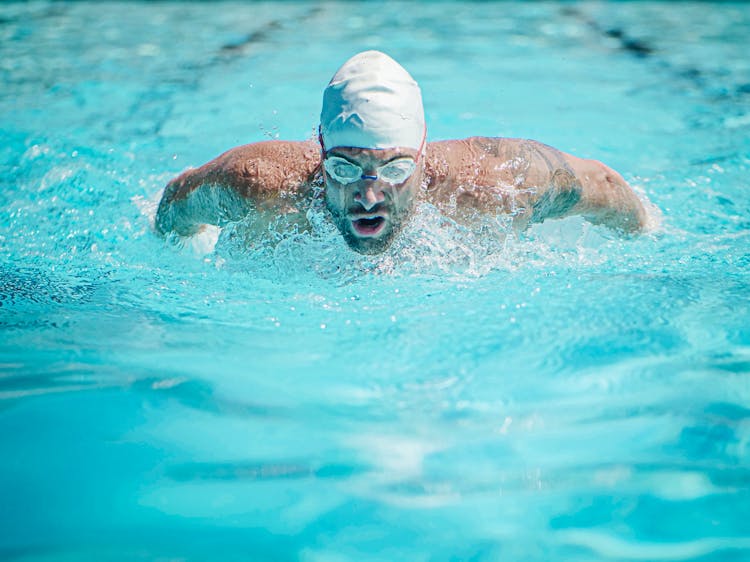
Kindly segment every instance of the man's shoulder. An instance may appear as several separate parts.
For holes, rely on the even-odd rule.
[[[230,188],[243,197],[254,199],[272,197],[281,192],[296,192],[309,186],[320,166],[320,153],[318,144],[313,141],[292,141],[270,140],[242,145],[229,150],[199,168],[188,170],[171,182],[176,190],[175,197],[180,198],[203,185],[216,185]]]
[[[495,183],[511,173],[516,174],[529,169],[548,169],[567,168],[566,154],[546,144],[530,139],[502,137],[473,136],[461,139],[439,141],[428,143],[426,158],[427,175],[440,178],[463,179],[465,175],[475,173]]]
[[[227,160],[223,166],[226,174],[236,182],[240,182],[251,188],[247,194],[252,197],[272,196],[280,192],[292,193],[309,187],[320,165],[320,147],[315,141],[292,141],[270,140],[237,147],[227,155],[222,156]]]
[[[476,136],[466,138],[434,142],[428,145],[425,169],[427,197],[431,202],[459,210],[501,212],[509,212],[530,188],[543,189],[550,184],[550,179],[558,168],[566,168],[561,153],[533,140],[513,138]]]
[[[247,166],[253,167],[259,163],[264,163],[274,166],[279,166],[284,169],[301,171],[309,169],[311,171],[318,166],[320,159],[319,145],[314,141],[293,141],[269,140],[242,145],[231,149],[218,157],[215,162],[226,169],[231,168],[241,169]]]
[[[517,140],[498,137],[488,137],[475,136],[464,138],[428,142],[426,154],[426,169],[428,177],[434,178],[438,181],[449,181],[455,183],[461,180],[471,170],[476,170],[479,164],[489,164],[491,160],[508,157],[509,149]]]
[[[534,140],[521,138],[480,136],[473,136],[464,138],[435,141],[428,142],[428,153],[441,154],[447,152],[460,152],[483,153],[493,154],[504,149],[517,149],[520,147],[547,147],[544,144]]]

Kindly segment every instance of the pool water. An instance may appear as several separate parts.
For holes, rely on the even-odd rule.
[[[25,561],[96,560],[408,561],[635,560],[741,561],[750,559],[750,65],[750,5],[739,3],[444,3],[27,2],[0,5],[0,210],[0,559]],[[300,234],[277,224],[264,240],[248,240],[240,223],[210,238],[174,245],[156,236],[151,225],[161,189],[171,177],[238,144],[273,138],[305,140],[316,127],[322,90],[335,69],[352,54],[371,47],[385,50],[409,69],[422,88],[431,140],[479,135],[533,138],[577,155],[606,161],[663,211],[663,227],[655,234],[625,240],[575,218],[542,224],[517,237],[500,216],[467,230],[422,204],[401,240],[385,255],[365,257],[350,252],[318,207],[309,209],[312,231]]]

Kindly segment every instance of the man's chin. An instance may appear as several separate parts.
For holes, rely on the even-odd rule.
[[[329,205],[328,209],[338,229],[348,246],[353,250],[361,254],[371,255],[381,253],[389,248],[401,230],[402,223],[399,217],[383,213],[366,217],[355,215],[339,213]],[[382,218],[382,222],[375,219]]]
[[[342,233],[345,240],[351,249],[361,254],[370,255],[382,253],[391,245],[395,237],[395,233],[390,229],[385,229],[377,236],[361,236],[348,229]]]

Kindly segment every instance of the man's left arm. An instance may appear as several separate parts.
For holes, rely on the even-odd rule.
[[[457,141],[441,141],[429,144],[428,194],[445,212],[459,216],[463,214],[470,216],[474,212],[504,212],[513,216],[514,223],[519,227],[549,219],[578,215],[595,224],[600,224],[623,233],[634,233],[649,229],[657,222],[633,190],[617,172],[597,161],[578,158],[533,140],[490,137],[472,137]]]
[[[512,185],[519,211],[516,215],[516,220],[519,225],[543,221],[547,219],[578,215],[595,224],[600,224],[622,233],[634,233],[646,230],[654,226],[655,220],[637,194],[617,172],[598,161],[578,158],[536,141],[522,139],[482,138],[477,137],[469,140],[489,177],[502,185]]]
[[[644,231],[654,226],[655,220],[639,197],[628,183],[615,171],[599,161],[579,158],[542,144],[531,141],[538,158],[533,159],[540,167],[546,167],[549,180],[548,185],[539,191],[540,197],[534,202],[531,222],[540,222],[546,219],[576,215],[582,216],[591,223],[602,225],[622,233],[635,233]],[[556,162],[555,166],[549,166],[550,162]]]

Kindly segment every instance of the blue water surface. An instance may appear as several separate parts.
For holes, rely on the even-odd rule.
[[[0,560],[31,561],[91,560],[408,561],[750,561],[750,121],[750,5],[741,3],[476,3],[220,2],[9,2],[0,9]],[[664,214],[659,232],[626,240],[575,218],[539,225],[516,237],[504,217],[488,217],[476,229],[461,228],[424,203],[395,247],[381,256],[361,256],[348,250],[319,207],[309,209],[312,231],[299,234],[277,224],[263,240],[248,240],[240,223],[210,237],[175,245],[156,236],[151,223],[161,190],[169,178],[238,144],[276,138],[303,140],[314,135],[322,90],[335,69],[352,54],[371,47],[384,50],[401,62],[421,84],[431,140],[479,135],[532,138],[612,165]]]

